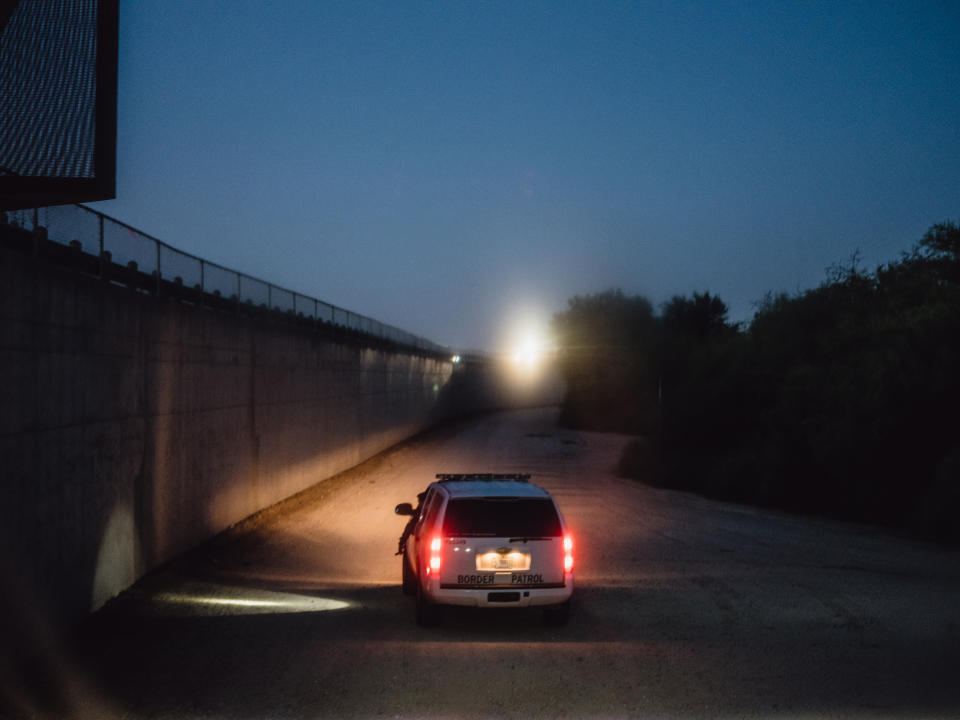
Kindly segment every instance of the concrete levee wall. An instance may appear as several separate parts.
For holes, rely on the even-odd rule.
[[[42,262],[19,251],[0,246],[0,476],[0,566],[27,602],[45,603],[56,617],[78,616],[95,609],[151,569],[257,511],[356,464],[450,415],[511,402],[490,368],[454,366],[448,358],[305,330],[267,318],[247,317],[159,298]]]

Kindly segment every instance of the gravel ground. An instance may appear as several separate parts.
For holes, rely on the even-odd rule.
[[[262,513],[142,581],[89,620],[77,647],[47,664],[57,672],[22,689],[11,717],[146,718],[575,718],[661,718],[960,717],[960,554],[855,525],[780,514],[654,488],[616,477],[613,469],[626,436],[559,430],[554,409],[487,415],[422,436]],[[395,503],[414,500],[436,472],[529,472],[557,497],[576,538],[577,572],[574,613],[567,628],[545,627],[538,609],[449,609],[436,629],[415,626],[412,600],[400,593],[400,559],[393,554],[405,519],[392,514]]]

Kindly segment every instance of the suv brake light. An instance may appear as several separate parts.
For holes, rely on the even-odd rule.
[[[573,540],[571,535],[568,534],[563,537],[564,561],[563,565],[565,572],[571,572],[574,565],[574,560],[572,552],[573,546]]]
[[[441,556],[442,540],[440,536],[434,536],[430,543],[430,553],[429,562],[427,570],[427,574],[439,572],[441,564]]]

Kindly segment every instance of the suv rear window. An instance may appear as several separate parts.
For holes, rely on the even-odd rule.
[[[558,537],[563,534],[553,501],[545,498],[467,498],[452,500],[448,503],[443,525],[443,534],[450,536],[527,537]]]

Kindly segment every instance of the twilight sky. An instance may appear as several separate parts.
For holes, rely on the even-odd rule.
[[[796,292],[819,284],[831,264],[847,261],[858,248],[868,270],[910,248],[932,223],[960,217],[960,8],[957,2],[477,2],[121,1],[117,199],[91,206],[194,254],[459,348],[495,349],[518,314],[548,315],[564,309],[568,297],[617,287],[660,304],[675,294],[709,290],[728,302],[733,320],[746,320],[766,291]]]

